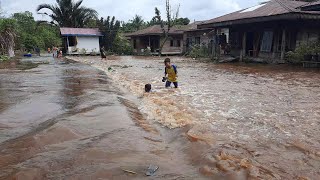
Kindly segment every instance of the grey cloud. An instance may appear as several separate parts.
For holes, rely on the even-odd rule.
[[[209,19],[228,13],[244,8],[255,5],[264,0],[172,0],[172,9],[176,8],[179,4],[181,5],[180,10],[180,17],[187,17],[193,20],[205,20]],[[118,0],[117,1],[111,0],[84,0],[84,5],[92,8],[97,10],[100,16],[105,17],[109,15],[112,16],[116,16],[117,19],[125,21],[132,18],[136,14],[143,16],[145,20],[150,20],[154,15],[154,8],[158,6],[163,13],[165,0]],[[55,0],[2,0],[2,8],[8,15],[16,12],[29,11],[35,14],[36,19],[44,19],[44,17],[40,15],[36,15],[36,8],[39,4],[46,3],[55,3]]]

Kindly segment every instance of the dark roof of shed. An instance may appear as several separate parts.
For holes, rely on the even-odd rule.
[[[188,28],[184,31],[189,32],[204,31],[210,31],[213,29],[211,28],[200,29],[199,30],[198,25],[200,25],[205,21],[196,21],[188,25]]]
[[[127,36],[136,36],[153,35],[161,35],[163,33],[162,29],[160,25],[155,25],[132,33],[127,34]],[[170,35],[182,35],[183,33],[184,26],[175,26],[177,27],[172,27],[169,32]]]
[[[94,28],[68,28],[62,27],[64,28],[60,28],[61,35],[64,36],[102,36],[102,33],[98,30],[100,29]]]
[[[206,21],[203,22],[200,26],[208,24],[213,24],[225,22],[238,21],[236,20],[250,19],[266,17],[277,16],[284,15],[292,13],[297,13],[316,14],[320,14],[319,12],[312,12],[302,11],[298,8],[309,3],[297,1],[283,0],[270,0],[270,1],[248,8],[238,11]]]

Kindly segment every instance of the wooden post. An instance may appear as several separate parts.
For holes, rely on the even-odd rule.
[[[279,36],[278,31],[275,30],[274,33],[274,38],[273,47],[272,58],[275,59],[276,58],[276,54],[278,50],[278,48]]]
[[[151,49],[151,39],[149,35],[149,46]]]
[[[281,51],[281,61],[283,61],[285,56],[286,41],[286,31],[284,28],[282,32],[282,36]]]
[[[214,30],[212,38],[212,59],[214,60],[218,60],[217,57],[217,30]]]
[[[246,34],[247,36],[246,32],[243,33],[242,44],[242,50],[240,54],[240,61],[244,61],[243,60],[246,55]]]
[[[67,35],[67,48],[66,51],[68,55],[69,53],[69,40]]]

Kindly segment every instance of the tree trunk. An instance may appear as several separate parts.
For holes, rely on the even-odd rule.
[[[163,55],[162,54],[162,50],[165,44],[169,37],[170,36],[166,35],[163,41],[160,46],[159,51],[159,56]]]
[[[10,58],[14,57],[15,56],[14,47],[12,46],[11,45],[8,49],[8,54]]]

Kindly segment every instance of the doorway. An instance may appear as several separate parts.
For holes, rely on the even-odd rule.
[[[246,55],[251,56],[253,56],[254,46],[254,33],[252,32],[247,32],[246,35]]]

